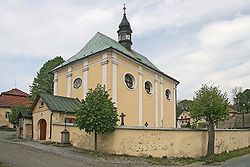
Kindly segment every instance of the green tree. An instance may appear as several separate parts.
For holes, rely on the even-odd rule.
[[[249,113],[250,105],[250,89],[245,89],[247,90],[242,91],[242,88],[238,89],[237,88],[237,87],[232,90],[234,98],[234,106],[236,106],[237,111],[242,114],[242,127],[245,128],[245,113]]]
[[[240,101],[242,106],[242,110],[244,110],[244,113],[248,113],[250,108],[250,89],[248,89],[244,90],[241,94],[240,92]]]
[[[25,107],[21,102],[20,104],[15,107],[14,106],[11,110],[11,112],[8,117],[9,118],[9,122],[15,126],[17,126],[19,123],[19,116],[20,112],[24,111],[28,111],[29,109]]]
[[[241,95],[243,91],[242,92],[242,87],[234,87],[232,90],[233,98],[234,102],[233,100],[234,104],[233,103],[234,107],[235,109],[236,107],[236,110],[240,113],[241,113],[242,107],[242,97]]]
[[[35,77],[34,78],[32,85],[31,87],[30,85],[30,91],[32,98],[33,101],[39,93],[53,94],[53,81],[54,77],[52,72],[51,74],[51,70],[58,66],[59,65],[64,62],[63,58],[58,56],[53,59],[46,62],[39,71],[38,73],[37,71],[37,76]]]
[[[219,87],[215,86],[202,85],[202,87],[199,91],[195,92],[195,97],[193,98],[193,102],[191,106],[191,116],[196,119],[199,120],[205,119],[207,123],[208,137],[207,154],[208,158],[214,154],[215,132],[215,126],[218,122],[223,120],[224,119],[228,116],[229,104],[228,100],[227,95],[226,93],[222,93],[219,89]]]
[[[97,86],[94,90],[90,89],[85,98],[82,102],[79,109],[76,112],[76,124],[80,129],[84,129],[86,133],[90,133],[94,132],[95,136],[95,150],[97,150],[97,134],[102,134],[108,132],[114,131],[115,127],[117,124],[118,118],[117,109],[109,96],[108,92],[101,85],[97,85]]]

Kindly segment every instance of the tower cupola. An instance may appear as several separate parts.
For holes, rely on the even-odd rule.
[[[131,47],[132,43],[131,39],[132,35],[131,37],[132,31],[130,25],[130,24],[127,19],[126,14],[126,10],[125,3],[123,8],[124,12],[122,20],[120,24],[119,25],[119,30],[117,31],[118,35],[118,42],[123,45],[123,46],[129,50],[131,50]]]

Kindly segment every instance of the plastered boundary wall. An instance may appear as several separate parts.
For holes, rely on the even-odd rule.
[[[147,156],[160,157],[164,156],[171,157],[197,157],[206,155],[207,143],[207,130],[179,129],[164,129],[129,127],[118,127],[114,132],[102,135],[98,135],[98,151],[119,155],[123,154],[137,156]],[[233,130],[216,130],[216,134],[215,153],[219,153],[238,149],[250,146],[250,130]],[[67,126],[67,129],[70,133],[70,141],[73,146],[86,149],[94,150],[94,135],[87,134],[83,131],[79,130],[78,127],[71,126]],[[64,128],[62,124],[53,124],[53,132],[52,141],[60,142],[61,137],[60,133]]]

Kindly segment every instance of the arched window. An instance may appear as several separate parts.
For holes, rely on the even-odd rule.
[[[170,100],[171,98],[171,93],[169,89],[168,88],[165,92],[165,93],[167,100]]]
[[[145,90],[147,94],[151,95],[152,93],[152,86],[151,82],[147,81],[145,83]]]
[[[130,89],[134,89],[135,85],[135,80],[132,74],[126,74],[124,79],[125,81],[126,86]]]

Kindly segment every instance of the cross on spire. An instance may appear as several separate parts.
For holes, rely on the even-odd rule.
[[[125,2],[123,6],[124,14],[125,16],[126,13],[126,9]]]

